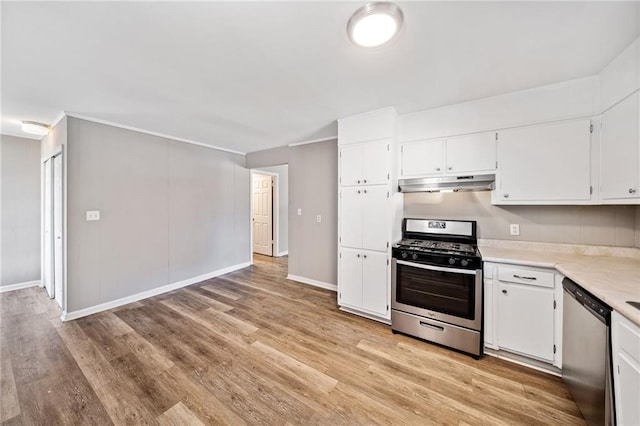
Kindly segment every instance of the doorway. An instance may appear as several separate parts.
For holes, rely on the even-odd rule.
[[[269,256],[280,257],[288,255],[288,212],[289,208],[288,201],[288,165],[273,166],[251,170],[251,208],[252,252]]]
[[[63,203],[63,157],[61,152],[45,160],[42,166],[43,177],[42,181],[43,189],[42,194],[43,198],[42,203],[43,212],[42,217],[42,256],[42,284],[50,298],[55,299],[59,306],[63,308],[64,282],[63,216],[64,212]]]

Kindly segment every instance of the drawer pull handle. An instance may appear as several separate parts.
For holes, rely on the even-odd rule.
[[[534,281],[537,280],[537,277],[520,276],[521,275],[514,274],[513,277],[519,279],[526,280],[530,280]]]
[[[420,320],[420,325],[424,327],[425,327],[440,331],[444,331],[444,327],[431,324],[421,321]]]
[[[505,288],[504,290],[503,288],[502,293],[506,295],[507,294],[508,294],[507,290]]]

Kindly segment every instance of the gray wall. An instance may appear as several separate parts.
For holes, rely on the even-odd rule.
[[[31,139],[0,135],[0,286],[41,280],[41,253],[40,234],[41,220],[40,197],[41,176],[40,163],[40,141]]]
[[[249,171],[244,168],[244,156],[237,155],[69,117],[67,150],[68,184],[68,234],[67,311],[72,312],[243,263],[250,260]],[[102,219],[97,222],[85,222],[86,210],[100,210]]]
[[[337,140],[289,147],[283,147],[246,154],[246,168],[257,168],[285,164],[289,164],[289,274],[332,284],[337,284],[337,194],[338,156]],[[319,213],[322,217],[322,223],[316,223],[316,217]],[[302,209],[302,215],[297,215],[297,209]]]
[[[466,219],[478,221],[478,238],[489,239],[514,240],[557,243],[632,247],[637,244],[637,220],[640,215],[636,206],[491,206],[491,194],[487,191],[482,192],[429,193],[404,194],[404,217]],[[520,236],[510,236],[509,223],[520,223]]]
[[[277,190],[278,198],[278,222],[277,226],[278,230],[278,254],[288,251],[288,224],[289,200],[288,189],[289,185],[288,172],[288,165],[280,165],[282,166],[264,167],[257,170],[278,174],[278,186]]]

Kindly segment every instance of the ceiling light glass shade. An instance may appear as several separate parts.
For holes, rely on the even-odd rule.
[[[348,21],[347,28],[348,35],[351,41],[358,46],[367,47],[375,47],[380,46],[390,41],[397,35],[401,28],[403,23],[403,14],[399,6],[394,3],[388,2],[372,2],[366,4],[357,10]]]
[[[42,136],[46,135],[49,131],[49,126],[45,124],[37,122],[31,121],[22,121],[22,129],[24,132],[37,135]]]

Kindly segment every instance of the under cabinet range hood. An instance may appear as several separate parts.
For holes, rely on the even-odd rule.
[[[493,190],[495,187],[495,174],[483,174],[481,175],[456,176],[406,179],[400,179],[398,182],[400,192],[408,193],[419,192],[447,192],[470,191],[480,191]]]

